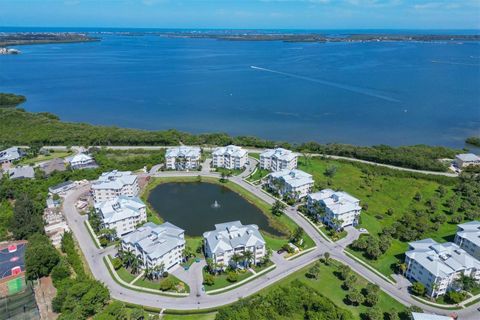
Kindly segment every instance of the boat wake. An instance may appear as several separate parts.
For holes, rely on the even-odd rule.
[[[401,101],[384,95],[373,90],[368,89],[349,85],[346,85],[338,83],[320,79],[313,78],[305,76],[289,73],[274,70],[260,67],[256,66],[250,66],[251,69],[282,75],[289,77],[303,80],[318,83],[329,86],[368,96],[376,98],[387,101],[397,103]]]

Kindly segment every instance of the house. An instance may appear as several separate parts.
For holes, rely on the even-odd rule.
[[[24,290],[26,286],[25,279],[25,252],[27,245],[27,241],[21,240],[23,241],[4,242],[0,244],[0,296],[1,298],[15,294]]]
[[[13,147],[0,151],[0,164],[8,163],[12,163],[19,160],[25,155],[23,151],[20,148],[16,147]]]
[[[8,177],[13,180],[16,179],[33,179],[35,176],[34,168],[29,166],[19,166],[17,167],[8,169],[7,172]]]
[[[45,234],[49,237],[52,242],[53,246],[59,247],[64,233],[70,231],[69,227],[64,219],[62,212],[56,208],[47,208],[44,212],[43,217],[45,224],[44,228]]]
[[[61,183],[52,187],[49,187],[49,192],[52,194],[58,194],[56,195],[62,194],[76,187],[76,185],[75,183],[70,181],[66,181],[66,182]]]
[[[98,167],[94,159],[89,155],[82,153],[78,153],[72,157],[66,158],[69,163],[71,168],[75,170],[76,169],[81,169],[94,168]]]
[[[478,260],[480,260],[480,221],[472,221],[458,225],[457,232],[454,241],[457,245]]]
[[[47,161],[39,165],[40,170],[44,172],[47,176],[52,174],[52,173],[56,171],[61,172],[66,171],[66,166],[64,160],[60,158],[56,158],[49,161]]]
[[[166,168],[170,170],[194,170],[200,168],[201,149],[198,147],[185,146],[176,147],[168,148],[165,155],[166,163]]]
[[[341,229],[347,226],[357,226],[361,210],[360,200],[342,191],[335,191],[331,189],[325,189],[321,191],[307,195],[307,207],[310,212],[318,215],[319,220],[320,220],[329,226],[336,229]],[[319,209],[323,211],[323,215],[318,212]]]
[[[259,263],[266,254],[266,243],[259,231],[258,226],[253,224],[249,225],[244,225],[239,221],[234,221],[215,225],[215,230],[203,233],[205,256],[211,259],[221,269],[225,268],[229,265],[234,265],[235,263],[231,258],[236,254],[242,256],[247,250],[253,253],[253,257],[251,262],[255,264]]]
[[[268,187],[276,192],[283,197],[290,197],[296,200],[299,200],[307,196],[308,193],[310,193],[314,185],[314,181],[312,175],[300,170],[296,169],[290,170],[286,169],[279,171],[273,172],[268,175],[267,178]]]
[[[234,145],[228,145],[230,146],[216,148],[212,153],[212,166],[214,167],[230,169],[230,170],[237,169],[241,169],[245,167],[247,163],[248,159],[248,152],[242,148]]]
[[[407,267],[406,272],[406,277],[412,281],[417,281],[421,283],[426,287],[428,294],[432,297],[437,297],[444,294],[448,291],[457,289],[455,281],[463,275],[473,278],[478,282],[480,281],[480,262],[458,246],[457,244],[448,242],[440,244],[430,238],[409,243],[409,249],[406,253],[405,263]]]
[[[91,188],[93,196],[95,202],[101,202],[111,200],[119,196],[137,197],[139,190],[139,186],[137,176],[130,171],[120,171],[114,170],[114,171],[102,173],[100,177],[96,181],[92,183]]]
[[[459,154],[455,156],[455,160],[454,161],[456,165],[458,168],[462,168],[470,166],[479,166],[480,164],[480,157],[472,153],[467,153],[469,154]]]
[[[110,200],[94,203],[95,210],[101,219],[103,227],[107,229],[115,229],[117,237],[121,237],[135,230],[136,226],[139,224],[147,221],[146,206],[138,197],[132,197],[120,196]]]
[[[292,151],[281,148],[277,148],[275,149],[268,149],[260,154],[260,168],[272,171],[291,170],[297,168],[297,161],[298,155]]]
[[[163,265],[164,271],[170,271],[182,263],[185,246],[184,230],[168,222],[158,225],[150,222],[145,224],[123,238],[121,243],[123,251],[132,251],[137,256],[141,258],[143,262],[142,268],[147,267],[151,269]]]
[[[437,315],[433,314],[421,313],[412,312],[412,314],[413,320],[456,320],[456,317],[452,316],[445,316]]]

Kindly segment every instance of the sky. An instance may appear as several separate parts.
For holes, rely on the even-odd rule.
[[[206,28],[271,29],[480,29],[480,0],[0,0],[0,26],[78,27],[161,28]]]

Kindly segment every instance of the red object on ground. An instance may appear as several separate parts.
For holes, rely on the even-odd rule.
[[[8,249],[9,253],[15,252],[17,250],[17,246],[14,244],[10,245],[9,244]]]
[[[12,269],[11,271],[13,276],[17,275],[21,273],[21,267],[18,266],[13,268]]]

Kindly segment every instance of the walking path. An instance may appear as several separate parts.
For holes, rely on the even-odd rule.
[[[289,261],[274,255],[272,259],[276,264],[275,269],[254,279],[237,288],[214,295],[207,295],[203,293],[200,278],[186,279],[190,286],[193,280],[197,284],[190,287],[190,296],[181,298],[170,297],[135,291],[121,286],[112,279],[102,260],[109,249],[97,249],[89,235],[84,223],[86,216],[79,215],[74,205],[77,199],[88,190],[90,186],[86,185],[68,193],[64,202],[64,210],[67,221],[78,241],[90,268],[95,277],[104,283],[109,289],[113,298],[132,303],[151,307],[180,310],[206,309],[219,307],[236,301],[240,298],[247,297],[314,262],[328,251],[331,257],[349,266],[368,281],[379,285],[384,292],[406,306],[417,305],[427,312],[448,315],[451,311],[425,304],[416,300],[409,295],[404,283],[392,284],[344,252],[344,243],[340,244],[330,242],[320,235],[316,228],[294,208],[288,206],[284,213],[301,226],[317,245],[315,249]],[[246,182],[238,175],[229,179],[269,204],[273,204],[277,200],[260,189]],[[476,320],[480,318],[480,314],[476,309],[480,306],[480,302],[455,312],[461,320]],[[218,173],[204,172],[162,172],[152,175],[157,177],[186,176],[202,176],[219,178]],[[192,267],[201,269],[200,263],[195,263]],[[199,271],[191,270],[193,275]]]

